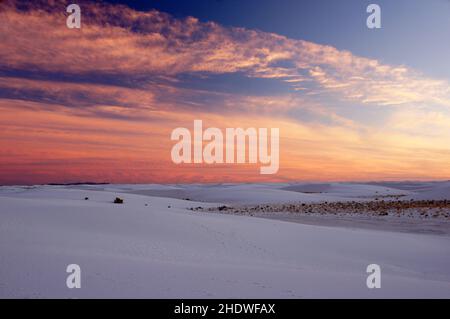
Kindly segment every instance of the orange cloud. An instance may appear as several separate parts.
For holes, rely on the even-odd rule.
[[[429,78],[404,66],[391,66],[332,47],[301,40],[294,40],[275,34],[239,28],[227,28],[212,22],[203,23],[192,17],[180,20],[158,11],[139,12],[124,6],[87,2],[82,2],[83,12],[83,27],[78,30],[67,29],[61,13],[65,3],[57,1],[44,5],[40,2],[21,3],[21,10],[17,9],[14,1],[7,1],[0,6],[0,30],[2,37],[0,44],[0,63],[5,66],[17,68],[28,68],[56,72],[81,73],[92,72],[120,74],[152,74],[171,75],[187,72],[198,72],[221,73],[243,72],[252,77],[275,78],[291,81],[306,80],[316,84],[327,90],[339,93],[343,99],[385,105],[431,103],[448,107],[450,103],[450,86],[448,82]],[[293,66],[289,67],[276,66],[277,61],[290,61]]]
[[[83,21],[81,30],[71,30],[65,27],[65,1],[27,2],[4,1],[0,5],[0,69],[9,71],[0,74],[0,183],[31,183],[85,181],[130,182],[191,182],[329,180],[410,179],[450,179],[449,119],[450,89],[448,82],[429,78],[404,66],[391,66],[328,46],[249,29],[224,27],[212,22],[203,23],[194,18],[178,19],[157,11],[137,12],[129,7],[82,1]],[[202,119],[206,126],[222,128],[231,127],[279,127],[281,134],[280,170],[276,176],[260,176],[258,165],[174,165],[170,158],[170,132],[178,126],[191,128],[194,119]],[[238,72],[247,77],[277,81],[293,90],[277,94],[247,94],[183,87],[177,76],[187,73],[198,77]],[[353,108],[369,104],[382,108],[395,106],[383,124],[367,124],[338,112],[336,105],[340,103],[360,103]],[[328,99],[314,98],[328,94]]]
[[[2,134],[0,138],[0,147],[2,154],[0,161],[0,175],[2,183],[30,183],[85,181],[132,182],[226,182],[323,180],[408,179],[448,178],[450,174],[449,164],[450,152],[444,148],[427,149],[418,139],[416,145],[411,145],[412,140],[407,135],[388,131],[364,137],[355,130],[338,126],[305,125],[287,119],[262,116],[242,119],[214,114],[152,112],[146,120],[135,122],[121,119],[78,116],[63,111],[45,110],[45,106],[31,102],[12,100],[1,100],[0,105]],[[280,172],[275,176],[259,175],[259,165],[174,165],[169,157],[173,143],[170,139],[171,128],[184,127],[191,129],[195,118],[202,118],[206,127],[279,127],[281,132]]]

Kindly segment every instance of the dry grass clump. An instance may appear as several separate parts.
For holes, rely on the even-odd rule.
[[[219,211],[223,213],[250,215],[270,213],[318,214],[321,215],[328,214],[339,215],[343,214],[348,215],[359,215],[364,214],[376,216],[403,216],[424,218],[437,217],[450,219],[450,200],[380,200],[374,201],[361,201],[308,203],[272,204],[245,206],[223,206],[205,209],[208,211]],[[205,210],[199,207],[193,210]]]

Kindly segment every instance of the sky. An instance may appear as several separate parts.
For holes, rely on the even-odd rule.
[[[450,30],[450,0],[416,1],[336,1],[255,0],[178,1],[170,0],[136,1],[75,2],[81,6],[81,29],[69,29],[66,25],[66,1],[2,1],[0,8],[0,184],[29,184],[85,182],[140,183],[182,183],[417,180],[450,180]],[[280,168],[276,175],[259,175],[259,164],[174,164],[171,159],[171,132],[178,127],[193,129],[194,119],[201,119],[206,127],[229,128],[280,128]],[[381,6],[382,29],[368,29],[366,6],[372,2]]]
[[[138,10],[146,10],[153,8],[166,12],[180,18],[193,16],[203,21],[214,21],[226,26],[236,26],[276,33],[295,39],[302,39],[320,44],[331,45],[342,50],[349,50],[354,54],[377,59],[385,63],[398,64],[405,64],[434,76],[448,79],[450,75],[450,67],[442,67],[442,64],[450,54],[450,41],[448,41],[450,30],[450,0],[404,0],[388,1],[346,0],[341,1],[319,0],[282,0],[278,1],[268,0],[194,0],[188,1],[156,0],[154,1],[128,1],[129,5]],[[365,27],[367,6],[372,3],[378,3],[382,9],[383,28],[374,33]]]

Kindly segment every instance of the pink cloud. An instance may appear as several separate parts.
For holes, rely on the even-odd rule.
[[[2,41],[0,43],[0,60],[3,67],[33,69],[55,72],[79,73],[148,74],[173,75],[186,72],[230,73],[240,71],[252,77],[275,78],[288,81],[296,88],[293,81],[309,81],[328,91],[338,93],[342,98],[359,102],[387,105],[430,103],[443,106],[450,106],[450,86],[448,82],[427,77],[404,66],[393,66],[382,64],[376,60],[357,56],[350,52],[301,40],[290,39],[280,35],[241,28],[224,27],[213,22],[199,22],[196,18],[176,19],[167,14],[156,11],[139,12],[124,6],[83,2],[83,27],[79,30],[67,29],[61,10],[65,1],[54,1],[52,5],[37,3],[25,3],[29,10],[17,10],[13,0],[1,4],[0,11]],[[273,63],[286,60],[292,62],[293,67],[280,67]]]

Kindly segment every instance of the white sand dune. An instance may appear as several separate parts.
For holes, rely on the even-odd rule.
[[[412,194],[410,191],[384,186],[348,183],[298,183],[294,184],[280,183],[276,184],[224,184],[202,185],[151,185],[147,188],[144,184],[137,187],[129,185],[99,186],[90,186],[106,190],[118,191],[151,196],[156,196],[195,200],[197,201],[230,204],[252,204],[275,203],[302,202],[312,202],[361,200],[383,196],[408,195]]]
[[[272,201],[291,201],[308,198],[315,200],[355,198],[395,193],[395,186],[347,184],[323,186],[321,193],[304,194],[305,185],[292,188],[290,184],[261,185],[117,185],[6,187],[0,187],[0,298],[17,297],[30,298],[65,297],[224,298],[306,298],[310,297],[329,298],[343,297],[380,298],[402,297],[411,298],[450,298],[450,237],[309,225],[276,220],[188,211],[188,207],[218,205],[170,198],[147,196],[153,191],[165,191],[203,201],[231,202]],[[382,288],[369,290],[366,285],[366,266],[373,263],[380,264],[382,271]],[[82,268],[82,289],[68,289],[66,285],[66,265],[76,263]],[[124,197],[125,203],[121,205],[111,203],[116,196]],[[143,192],[148,195],[133,194],[129,192]],[[438,195],[443,184],[439,184]]]
[[[417,200],[449,200],[450,198],[450,182],[446,183],[444,183],[439,185],[435,187],[431,187],[428,189],[426,189],[411,195],[408,197]]]

